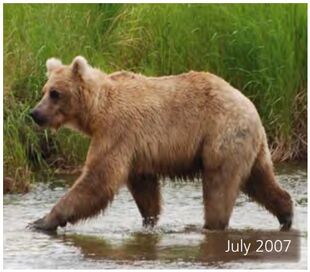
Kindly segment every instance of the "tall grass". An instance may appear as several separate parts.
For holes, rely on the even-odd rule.
[[[45,60],[53,55],[68,63],[77,55],[83,55],[94,65],[108,72],[120,69],[126,69],[151,75],[175,74],[191,70],[208,70],[223,77],[253,100],[257,107],[265,125],[275,160],[282,160],[306,158],[306,117],[307,55],[307,4],[141,4],[137,5],[105,4],[4,4],[4,11],[4,122],[4,148],[5,174],[20,180],[28,180],[35,165],[43,166],[55,156],[62,156],[64,160],[70,163],[79,163],[84,159],[87,148],[88,140],[65,130],[54,136],[48,132],[40,131],[34,126],[28,116],[29,109],[39,100],[41,87],[45,80]]]

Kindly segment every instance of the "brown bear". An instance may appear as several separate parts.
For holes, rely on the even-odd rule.
[[[63,65],[60,60],[54,58],[47,60],[47,71],[48,79],[43,89],[43,98],[30,114],[39,126],[57,129],[63,125],[76,129],[92,138],[83,172],[71,188],[58,202],[46,216],[30,224],[32,228],[50,231],[61,226],[94,216],[105,209],[121,186],[126,185],[131,193],[143,218],[143,224],[153,226],[158,220],[161,208],[161,200],[159,178],[170,177],[171,179],[201,177],[203,186],[203,195],[205,218],[204,229],[222,229],[227,228],[235,201],[240,190],[267,209],[278,218],[283,230],[291,229],[293,214],[293,204],[289,194],[276,183],[264,128],[255,107],[248,98],[221,78],[206,72],[191,72],[178,75],[158,77],[151,77],[124,71],[108,74],[90,66],[83,57],[77,56],[70,65]]]

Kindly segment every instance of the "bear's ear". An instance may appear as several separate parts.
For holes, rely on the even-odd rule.
[[[78,56],[74,58],[71,65],[73,74],[78,76],[82,77],[86,74],[89,69],[89,66],[86,59],[85,58],[81,56]]]
[[[51,58],[46,61],[47,75],[49,77],[51,73],[54,69],[58,68],[63,65],[62,64],[62,63],[59,59],[53,58]]]

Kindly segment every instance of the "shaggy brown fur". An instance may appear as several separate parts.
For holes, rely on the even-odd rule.
[[[90,217],[105,209],[115,194],[122,185],[127,185],[135,200],[143,218],[144,225],[153,225],[157,222],[160,211],[160,197],[159,178],[166,176],[173,178],[192,178],[198,175],[202,177],[205,212],[205,229],[223,229],[228,226],[230,216],[236,199],[240,189],[277,216],[284,229],[290,229],[293,213],[292,202],[288,193],[279,187],[275,180],[264,128],[253,104],[237,90],[222,79],[210,73],[200,72],[191,72],[175,76],[158,77],[150,77],[123,71],[108,75],[88,65],[84,58],[77,56],[69,66],[63,65],[58,59],[47,60],[48,80],[43,89],[44,95],[41,101],[32,113],[34,120],[41,125],[57,129],[63,125],[76,129],[91,137],[91,143],[83,173],[66,195],[60,199],[49,214],[33,223],[34,228],[49,230]]]

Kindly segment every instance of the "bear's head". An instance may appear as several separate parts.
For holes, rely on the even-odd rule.
[[[43,88],[43,96],[41,100],[31,112],[31,116],[33,119],[39,126],[52,128],[56,130],[62,126],[65,125],[76,128],[83,131],[80,124],[81,115],[86,114],[83,110],[83,103],[85,99],[83,92],[85,88],[86,82],[96,70],[89,66],[85,58],[79,56],[74,59],[70,65],[63,65],[60,60],[53,58],[48,59],[46,63],[48,79]]]

